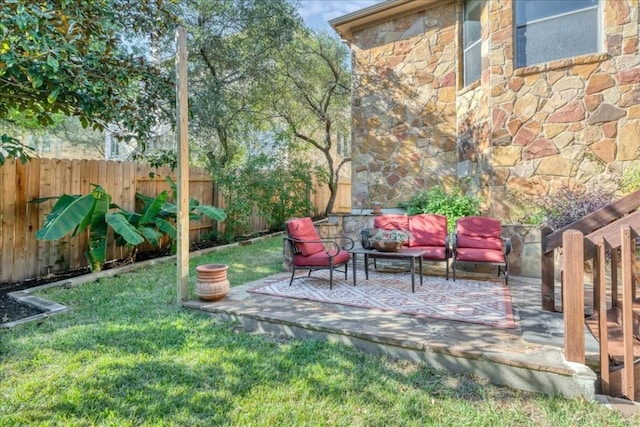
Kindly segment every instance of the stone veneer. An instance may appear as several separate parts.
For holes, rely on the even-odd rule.
[[[591,188],[599,185],[612,192],[624,170],[637,161],[640,144],[640,70],[638,0],[601,1],[603,52],[519,69],[513,67],[513,45],[512,0],[486,1],[482,16],[482,73],[480,81],[462,88],[460,52],[460,31],[461,1],[443,2],[419,12],[375,24],[355,33],[352,40],[354,85],[353,105],[352,206],[357,207],[375,200],[393,208],[423,189],[438,184],[448,188],[458,184],[467,191],[484,196],[488,214],[506,218],[514,195],[533,196],[552,193],[563,185]]]

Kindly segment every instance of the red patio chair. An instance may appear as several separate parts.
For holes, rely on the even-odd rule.
[[[347,280],[348,264],[350,260],[349,250],[353,248],[354,243],[352,239],[348,237],[330,238],[321,238],[311,219],[307,217],[290,219],[286,223],[286,233],[285,240],[289,246],[292,256],[292,273],[290,286],[295,278],[296,269],[309,269],[309,277],[314,270],[328,269],[330,273],[329,284],[332,290],[333,274],[334,270],[344,273]],[[340,266],[344,266],[344,270],[337,269]]]
[[[486,264],[498,266],[498,278],[503,271],[505,278],[505,285],[508,285],[508,257],[511,250],[511,244],[510,239],[501,237],[501,224],[499,220],[493,218],[473,216],[459,219],[456,224],[456,231],[452,242],[453,262],[453,279],[455,282],[457,262],[467,262],[477,264]]]

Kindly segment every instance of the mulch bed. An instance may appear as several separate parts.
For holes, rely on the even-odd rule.
[[[10,322],[32,316],[42,312],[27,305],[20,304],[8,296],[8,293],[31,288],[73,277],[89,274],[90,270],[87,268],[68,272],[52,274],[39,278],[16,283],[0,283],[0,323]],[[151,252],[147,252],[136,254],[135,261],[130,259],[126,260],[122,260],[110,261],[103,266],[104,270],[121,266],[127,264],[170,255],[168,247],[166,250]],[[203,241],[190,244],[190,250],[193,251],[221,245],[226,243],[218,241]],[[244,241],[250,237],[239,239]]]

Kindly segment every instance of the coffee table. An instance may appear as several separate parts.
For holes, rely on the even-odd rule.
[[[403,248],[395,252],[384,252],[376,250],[360,248],[361,249],[353,249],[349,251],[352,255],[353,269],[353,282],[356,287],[356,263],[357,255],[364,255],[364,259],[366,280],[369,280],[368,265],[370,256],[374,258],[399,259],[407,259],[410,261],[411,269],[411,276],[412,292],[415,292],[415,260],[418,259],[419,266],[420,282],[421,286],[423,284],[422,265],[423,256],[426,251],[406,248]]]

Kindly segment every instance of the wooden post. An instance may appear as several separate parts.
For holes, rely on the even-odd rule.
[[[606,276],[606,250],[603,238],[597,242],[597,254],[593,264],[594,274],[594,292],[598,289],[597,298],[594,302],[594,309],[598,314],[598,332],[600,348],[600,368],[601,390],[606,395],[610,394],[610,380],[609,357],[607,303]]]
[[[555,310],[555,276],[554,253],[554,249],[546,253],[545,252],[544,244],[542,248],[541,273],[541,302],[542,310],[554,312]],[[543,243],[545,239],[551,233],[551,229],[547,228],[542,228],[541,233]]]
[[[633,273],[634,269],[631,263],[635,263],[635,241],[632,237],[629,225],[625,225],[621,227],[622,289],[622,321],[624,352],[623,357],[624,369],[622,379],[622,394],[631,400],[634,400],[634,343],[632,309],[633,303]]]
[[[185,28],[178,27],[176,31],[176,76],[177,82],[176,86],[177,116],[178,172],[177,193],[178,201],[177,224],[178,228],[177,233],[177,301],[180,305],[189,298],[188,280],[189,275],[189,173],[188,124],[187,56]]]
[[[563,302],[565,349],[565,358],[571,362],[585,363],[585,339],[584,306],[584,239],[582,233],[576,230],[568,230],[563,233],[562,239],[563,245]]]

